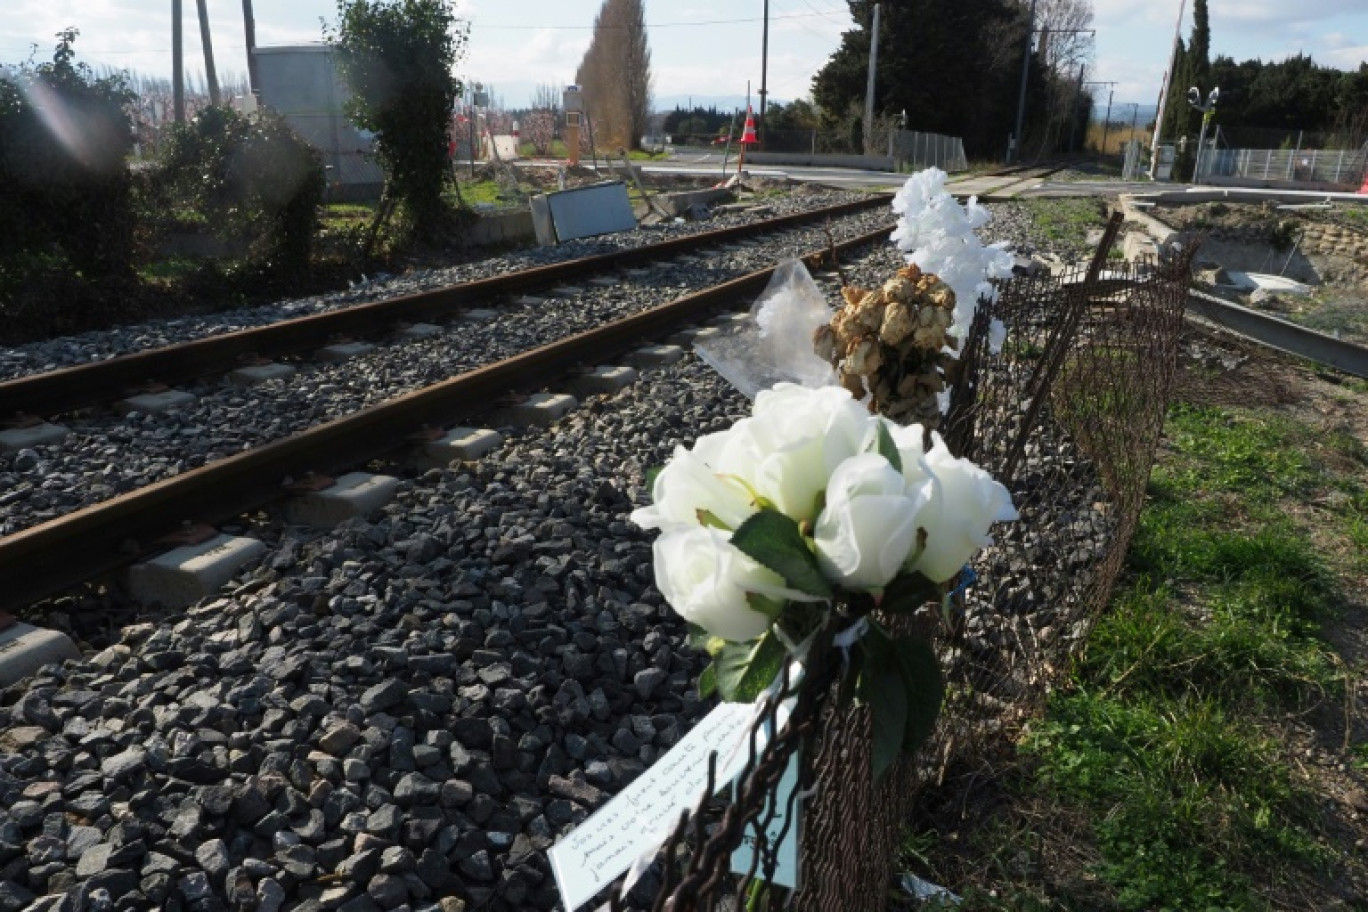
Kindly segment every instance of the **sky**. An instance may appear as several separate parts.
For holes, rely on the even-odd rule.
[[[690,99],[705,104],[746,98],[747,82],[756,105],[761,81],[763,0],[645,0],[656,98],[667,108]],[[458,70],[463,78],[492,85],[497,98],[509,107],[524,107],[537,85],[569,83],[589,41],[601,0],[457,0],[457,14],[470,23],[468,51]],[[0,63],[19,63],[38,45],[38,59],[50,58],[57,31],[71,24],[79,29],[78,58],[92,65],[134,70],[148,76],[170,76],[170,0],[0,0]],[[1318,63],[1352,70],[1368,58],[1368,0],[1209,0],[1213,55],[1270,61],[1305,52]],[[1111,92],[1114,109],[1132,102],[1153,106],[1170,56],[1180,0],[1093,0],[1097,60],[1085,77],[1101,106]],[[771,102],[809,96],[811,80],[852,26],[845,0],[771,0],[767,81]],[[336,0],[254,0],[257,42],[261,46],[317,43],[322,37],[321,21],[336,22]],[[216,63],[221,75],[246,73],[241,0],[208,0]],[[203,71],[195,1],[184,0],[186,69]],[[1191,0],[1187,0],[1182,31],[1185,40],[1191,30]]]

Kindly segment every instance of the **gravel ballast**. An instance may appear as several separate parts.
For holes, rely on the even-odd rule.
[[[323,533],[283,525],[268,515],[244,518],[241,526],[267,542],[268,554],[243,570],[223,594],[180,615],[135,617],[117,593],[52,600],[40,613],[71,630],[89,651],[83,662],[51,667],[0,694],[0,910],[202,909],[489,910],[552,909],[557,899],[544,850],[675,743],[705,711],[694,683],[704,663],[651,582],[651,537],[627,521],[632,509],[646,502],[645,472],[700,435],[724,428],[749,411],[749,403],[692,356],[677,365],[651,371],[615,397],[594,397],[548,431],[518,433],[478,463],[403,476],[398,497],[377,516]],[[1105,530],[1073,521],[1036,532],[1052,549],[1091,547]],[[890,245],[847,267],[852,282],[872,286],[901,262]],[[972,623],[967,650],[989,649],[1000,624]],[[1022,613],[1035,610],[1019,588],[1002,591]],[[82,616],[82,598],[107,612]],[[1028,458],[1026,471],[1043,468],[1039,451]]]

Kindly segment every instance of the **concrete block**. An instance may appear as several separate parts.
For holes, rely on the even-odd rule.
[[[525,402],[500,409],[497,413],[496,423],[517,426],[549,427],[579,404],[573,396],[557,393],[536,393],[529,397]]]
[[[638,373],[634,368],[626,366],[599,365],[591,372],[573,377],[568,384],[572,392],[579,396],[616,393],[637,380]]]
[[[168,390],[163,392],[139,394],[116,402],[114,407],[121,412],[129,412],[136,411],[143,414],[162,414],[194,403],[198,399],[195,395],[188,392],[177,390]]]
[[[5,688],[33,674],[42,666],[51,663],[60,663],[70,659],[79,659],[81,654],[71,639],[61,632],[36,627],[22,622],[18,622],[0,632],[0,688]]]
[[[285,515],[289,522],[316,528],[331,529],[349,519],[369,516],[392,499],[399,485],[397,477],[354,472],[339,477],[330,488],[304,493],[285,502]]]
[[[653,345],[640,348],[623,357],[625,362],[639,369],[644,369],[665,366],[676,363],[684,357],[684,349],[676,345]]]
[[[318,360],[330,363],[339,363],[368,354],[375,349],[375,345],[363,342],[349,342],[330,345],[318,350],[316,356]]]
[[[266,363],[268,364],[253,365],[237,369],[228,374],[229,382],[241,386],[254,386],[268,381],[288,379],[297,373],[297,368],[292,365],[279,363]]]
[[[709,326],[707,327],[693,327],[682,330],[669,337],[667,341],[672,344],[687,347],[691,347],[699,342],[714,341],[721,337],[724,333],[716,327]]]
[[[404,327],[396,332],[396,338],[405,341],[413,341],[431,338],[442,335],[444,331],[441,326],[425,323],[417,323]]]
[[[503,437],[496,430],[459,427],[452,429],[441,439],[422,445],[420,460],[426,467],[446,467],[453,462],[477,460],[503,442]]]
[[[710,321],[710,325],[727,332],[732,332],[755,324],[748,313],[733,313],[720,316]]]
[[[43,423],[37,425],[0,431],[0,451],[12,451],[61,442],[70,432],[67,427],[49,423]]]
[[[148,604],[157,603],[169,608],[185,607],[213,594],[229,581],[244,564],[266,552],[266,545],[254,539],[222,534],[200,544],[179,547],[129,568],[127,578],[130,592],[137,601]]]

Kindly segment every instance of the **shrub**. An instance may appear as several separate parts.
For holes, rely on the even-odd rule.
[[[283,119],[269,110],[247,118],[225,106],[203,108],[188,124],[175,126],[158,162],[156,178],[152,182],[156,208],[170,219],[198,221],[200,217],[212,234],[222,240],[247,246],[253,259],[298,270],[308,265],[325,181],[321,157],[289,128]]]
[[[57,249],[80,271],[89,275],[125,275],[131,272],[133,225],[129,173],[125,159],[132,146],[132,126],[127,107],[135,98],[121,75],[96,78],[85,64],[75,64],[73,45],[79,32],[69,28],[60,33],[52,62],[19,68],[13,76],[0,76],[0,202],[0,259],[11,261],[30,253],[45,255]]]

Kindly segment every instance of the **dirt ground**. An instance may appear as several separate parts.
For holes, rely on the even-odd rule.
[[[1343,203],[1330,208],[1281,208],[1273,202],[1249,203],[1211,202],[1188,206],[1165,206],[1152,211],[1156,218],[1174,228],[1202,239],[1193,278],[1206,290],[1240,304],[1358,344],[1368,344],[1368,257],[1331,253],[1308,237],[1330,226],[1357,237],[1368,238],[1368,206]],[[1223,280],[1229,270],[1280,275],[1311,286],[1310,295],[1250,293],[1231,287]]]

